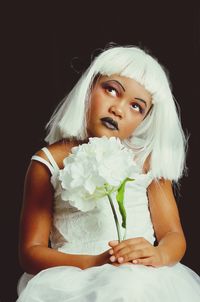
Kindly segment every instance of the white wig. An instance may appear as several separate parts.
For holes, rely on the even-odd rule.
[[[138,162],[142,166],[147,158],[150,157],[150,168],[155,178],[163,178],[176,181],[181,177],[184,169],[185,161],[185,144],[186,142],[179,118],[176,106],[170,87],[169,81],[163,67],[157,61],[157,60],[144,51],[137,47],[130,46],[120,47],[116,46],[105,50],[97,56],[68,95],[56,109],[46,127],[48,131],[45,141],[51,144],[64,138],[75,138],[78,140],[83,140],[87,138],[86,112],[88,111],[91,90],[94,80],[97,75],[107,75],[118,74],[133,79],[142,85],[151,94],[153,106],[148,115],[136,129],[131,137],[123,142],[135,151]]]

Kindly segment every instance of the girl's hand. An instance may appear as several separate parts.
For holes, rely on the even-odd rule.
[[[114,263],[109,263],[112,265],[118,267],[125,264],[128,265],[132,266],[135,265],[131,262],[122,262],[124,263],[112,262]]]
[[[154,246],[149,242],[145,239],[141,237],[136,237],[138,238],[133,238],[122,241],[123,242],[118,243],[118,241],[111,241],[110,240],[109,245],[113,248],[109,250],[109,254],[111,255],[110,260],[113,264],[117,262],[117,263],[121,264],[125,263],[130,262],[134,264],[142,264],[148,266],[158,267],[163,265],[162,254],[158,246]]]
[[[104,252],[95,256],[93,256],[94,258],[94,264],[92,259],[92,263],[87,267],[94,266],[100,266],[106,264],[110,264],[115,266],[119,266],[123,264],[125,264],[125,262],[121,263],[117,262],[112,262],[110,259],[111,255],[110,253],[111,249],[109,249]],[[133,263],[131,262],[126,262],[127,265],[133,265]]]

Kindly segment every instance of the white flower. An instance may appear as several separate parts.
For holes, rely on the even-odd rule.
[[[109,138],[105,137],[98,138],[90,138],[88,143],[80,145],[77,147],[72,148],[71,153],[68,157],[64,159],[64,169],[60,171],[59,179],[60,179],[62,188],[61,193],[62,199],[68,201],[72,205],[84,212],[92,210],[102,198],[105,198],[107,191],[112,192],[117,190],[124,179],[130,176],[133,171],[134,167],[133,155],[132,151],[124,147],[118,138],[112,137]]]

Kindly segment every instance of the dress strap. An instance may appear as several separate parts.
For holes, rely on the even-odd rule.
[[[44,147],[40,150],[44,150],[43,151],[47,157],[49,161],[49,162],[41,157],[37,155],[33,155],[31,158],[31,160],[35,160],[40,162],[46,165],[49,169],[52,175],[56,172],[60,171],[59,170],[59,168],[52,155],[49,150],[45,147]]]
[[[40,162],[46,165],[49,169],[52,175],[53,175],[55,171],[51,164],[46,160],[39,156],[35,155],[34,154],[31,158],[31,160],[35,160]]]
[[[55,170],[58,171],[59,169],[59,168],[52,155],[49,150],[45,147],[42,148],[43,151],[46,155],[49,161]]]

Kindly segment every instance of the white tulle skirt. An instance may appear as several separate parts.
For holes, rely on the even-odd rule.
[[[89,268],[84,270],[74,267],[68,266],[64,266],[47,269],[42,271],[32,278],[29,274],[25,274],[21,277],[18,288],[20,293],[17,302],[67,302],[129,302],[200,302],[200,277],[193,271],[184,265],[179,263],[173,266],[157,268],[142,266],[144,265],[122,265],[118,267],[108,264],[101,266]]]

